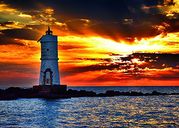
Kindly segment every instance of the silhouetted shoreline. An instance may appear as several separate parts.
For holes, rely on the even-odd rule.
[[[105,97],[122,96],[151,96],[168,95],[179,95],[179,93],[163,93],[155,91],[154,91],[151,93],[145,93],[132,91],[128,92],[123,92],[111,90],[107,90],[105,93],[101,93],[97,94],[97,93],[92,91],[80,90],[81,91],[69,89],[63,92],[55,92],[43,93],[36,89],[32,88],[27,89],[16,87],[9,87],[11,88],[4,89],[0,89],[0,100],[14,100],[20,98],[39,98],[52,99],[65,98],[82,97]]]

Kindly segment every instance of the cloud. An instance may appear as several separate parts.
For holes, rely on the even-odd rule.
[[[0,81],[1,85],[0,86],[1,88],[14,87],[12,86],[18,87],[16,86],[27,87],[31,87],[37,83],[38,79],[37,80],[38,76],[30,74],[19,72],[15,72],[9,71],[7,72],[0,72],[0,79],[1,77]]]
[[[18,22],[13,21],[15,22],[9,21],[5,22],[0,23],[0,30],[13,29],[19,29],[24,27],[25,25],[22,24]]]
[[[20,64],[12,62],[0,62],[0,66],[2,67],[0,70],[0,72],[8,72],[9,71],[14,72],[29,73],[34,74],[38,74],[38,71],[34,68],[32,64]]]
[[[24,24],[32,22],[31,16],[20,11],[18,9],[9,7],[7,4],[1,3],[0,4],[0,11],[1,9],[0,14],[0,23],[7,22],[11,22],[18,23],[22,25],[24,25]]]
[[[59,46],[59,50],[73,50],[87,48],[84,46],[77,46],[69,44],[68,45],[62,44]]]
[[[39,34],[38,32],[33,30],[27,29],[9,29],[11,30],[7,29],[9,30],[4,30],[0,31],[3,33],[3,36],[11,38],[25,39],[28,40],[38,40]]]
[[[179,65],[178,61],[179,35],[178,31],[179,29],[178,17],[179,19],[178,4],[178,0],[118,0],[98,0],[94,1],[90,0],[61,0],[59,1],[55,0],[51,1],[47,0],[30,0],[25,2],[22,0],[15,1],[11,0],[1,0],[0,5],[0,46],[1,50],[0,55],[1,59],[0,66],[3,67],[0,72],[6,74],[7,77],[10,70],[15,73],[13,75],[19,75],[18,79],[19,83],[22,76],[22,80],[28,79],[28,75],[30,76],[29,80],[35,80],[34,77],[39,69],[29,66],[31,65],[22,65],[25,63],[39,62],[40,54],[40,44],[35,43],[46,30],[48,25],[52,26],[53,33],[59,36],[59,48],[60,68],[62,79],[62,81],[70,81],[72,84],[82,82],[87,84],[105,82],[109,84],[114,84],[123,81],[123,85],[128,82],[142,81],[149,82],[146,80],[159,81],[171,81],[178,80],[178,69]],[[138,54],[131,54],[134,52],[142,52]],[[171,53],[169,54],[160,54],[162,53]],[[13,61],[13,64],[6,62],[10,62]],[[33,71],[29,71],[31,67]],[[12,79],[12,76],[7,78]],[[22,73],[24,69],[25,74]]]
[[[179,69],[175,69],[175,70],[171,68],[166,68],[158,70],[154,69],[147,69],[146,72],[144,72],[143,74],[139,74],[132,77],[135,79],[143,79],[158,80],[165,80],[163,81],[172,80],[179,80]]]
[[[177,73],[170,73],[170,74],[164,71],[155,71],[151,76],[143,74],[141,76],[139,75],[127,75],[120,72],[108,71],[108,70],[106,71],[90,71],[82,73],[83,75],[80,73],[74,75],[63,77],[62,82],[65,83],[72,85],[88,85],[93,86],[93,85],[97,86],[104,85],[111,85],[116,86],[114,85],[131,86],[142,86],[146,85],[144,86],[150,85],[148,86],[156,85],[160,85],[164,86],[166,85],[170,86],[173,85],[177,85],[178,77],[174,75],[177,75]],[[151,73],[153,71],[148,71],[148,73]],[[164,73],[161,73],[162,72]],[[164,75],[161,75],[162,74]],[[165,79],[166,78],[168,79]]]
[[[12,11],[10,12],[13,13],[13,10],[17,16],[16,21],[16,26],[19,27],[31,26],[32,29],[38,25],[53,25],[57,28],[63,33],[85,35],[91,34],[96,35],[100,35],[111,38],[117,41],[119,37],[124,38],[135,38],[150,37],[158,35],[161,31],[160,27],[165,27],[165,32],[173,32],[177,31],[179,27],[177,15],[177,11],[175,11],[175,21],[167,16],[166,17],[167,9],[164,8],[173,8],[177,6],[178,1],[166,0],[150,0],[140,1],[136,0],[132,1],[128,0],[113,1],[109,0],[104,0],[92,1],[88,0],[84,2],[85,1],[80,0],[74,1],[70,0],[54,1],[41,1],[43,0],[36,1],[32,0],[29,2],[25,3],[20,0],[16,2],[9,0],[7,0],[2,2],[3,9]],[[6,17],[2,17],[3,22],[12,22],[11,14],[6,14]],[[163,25],[163,23],[167,24],[170,26],[169,28]]]
[[[101,63],[99,63],[94,65],[84,66],[75,67],[68,69],[70,70],[66,69],[65,70],[62,74],[64,76],[72,75],[91,71],[112,72],[116,74],[122,74],[128,78],[132,77],[135,79],[141,79],[145,78],[152,79],[161,79],[167,77],[168,72],[169,73],[168,77],[171,79],[179,78],[176,76],[179,71],[179,62],[177,61],[179,58],[179,54],[165,54],[145,53],[135,53],[125,57],[121,57],[119,56],[118,60],[114,60],[111,58],[103,59],[96,58],[91,58],[81,59],[84,60],[97,61]]]
[[[20,64],[16,63],[13,61],[9,62],[0,62],[1,69],[0,70],[0,83],[1,89],[2,87],[7,88],[7,86],[18,86],[27,87],[27,86],[31,87],[37,83],[38,79],[38,69],[36,69],[39,65],[40,67],[39,63],[35,65],[38,65],[36,66],[35,67],[33,63],[24,64],[26,63]]]
[[[0,37],[0,45],[7,45],[11,44],[16,45],[25,45],[21,43],[16,41],[15,39],[7,37],[3,37],[5,36],[1,34]]]
[[[130,0],[122,0],[118,1],[104,0],[93,1],[89,0],[85,1],[81,0],[74,1],[70,0],[54,1],[46,1],[48,0],[43,1],[41,0],[37,1],[31,0],[31,2],[24,3],[22,0],[15,2],[9,0],[3,1],[9,8],[18,10],[20,15],[24,17],[31,17],[31,20],[26,23],[34,25],[41,24],[47,25],[49,24],[58,25],[67,31],[74,33],[80,34],[84,34],[90,31],[100,35],[109,36],[114,39],[118,37],[145,37],[154,36],[158,34],[153,27],[154,25],[158,25],[163,22],[165,22],[165,18],[161,18],[160,10],[157,6],[164,6],[162,0],[139,1],[137,0],[132,1]],[[143,8],[144,9],[156,6],[156,10],[148,13],[143,12]],[[172,2],[165,2],[167,5]]]

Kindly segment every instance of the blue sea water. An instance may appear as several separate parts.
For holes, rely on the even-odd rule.
[[[127,96],[105,97],[87,97],[75,98],[52,100],[38,99],[20,99],[8,101],[0,101],[0,127],[3,128],[96,128],[100,127],[105,128],[122,127],[131,128],[135,127],[148,128],[168,128],[175,128],[179,127],[179,95],[172,96]],[[178,91],[178,87],[170,89],[168,86],[168,91],[174,92]],[[98,87],[97,92],[102,92],[106,90]],[[167,91],[167,88],[162,91]],[[126,91],[125,87],[123,91]],[[149,91],[148,89],[145,91]],[[87,88],[84,89],[87,90]],[[140,91],[142,90],[138,89]]]

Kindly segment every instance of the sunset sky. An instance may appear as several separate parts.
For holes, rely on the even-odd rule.
[[[50,26],[54,34],[58,35],[60,75],[61,83],[70,86],[95,86],[99,85],[118,86],[156,86],[177,86],[179,82],[179,0],[25,0],[0,0],[0,87],[14,86],[29,87],[38,84],[40,67],[40,44],[36,41],[44,34],[48,26]]]

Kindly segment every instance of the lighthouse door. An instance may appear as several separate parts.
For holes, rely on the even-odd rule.
[[[52,73],[53,73],[50,68],[49,68],[45,70],[44,75],[44,85],[52,85],[52,79],[53,81],[52,77]]]

